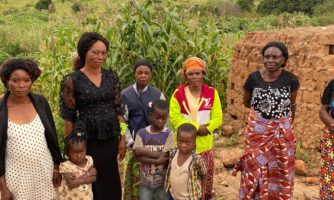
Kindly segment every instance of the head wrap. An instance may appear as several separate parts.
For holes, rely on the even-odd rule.
[[[206,72],[206,65],[205,61],[197,57],[190,57],[183,63],[182,67],[182,71],[184,75],[190,71],[195,69],[199,69],[203,71],[204,72]]]

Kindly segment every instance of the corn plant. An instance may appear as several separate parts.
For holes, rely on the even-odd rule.
[[[177,74],[181,67],[184,60],[190,56],[196,56],[200,57],[206,61],[208,66],[208,71],[206,75],[206,82],[218,89],[224,106],[226,82],[227,82],[227,72],[229,68],[231,57],[231,38],[219,28],[217,21],[213,19],[209,20],[204,23],[199,20],[200,16],[189,12],[190,9],[185,9],[176,2],[169,1],[163,5],[149,1],[142,3],[137,3],[131,2],[121,7],[114,20],[107,19],[103,17],[88,15],[80,21],[81,27],[69,24],[60,25],[50,33],[48,37],[41,46],[41,51],[34,55],[37,59],[43,71],[42,75],[39,80],[35,83],[35,90],[45,95],[48,99],[55,117],[56,124],[60,135],[62,134],[62,121],[59,116],[59,97],[60,83],[64,75],[69,73],[73,70],[70,61],[71,54],[76,50],[76,44],[81,34],[86,31],[96,31],[107,37],[111,45],[109,51],[105,67],[114,69],[119,74],[123,89],[133,83],[133,73],[132,66],[136,60],[145,58],[150,60],[154,66],[154,76],[151,84],[164,92],[165,96],[169,99],[175,89],[182,81],[182,77]]]
[[[190,56],[197,56],[207,61],[209,70],[207,76],[207,82],[217,88],[223,100],[225,97],[226,75],[229,67],[231,54],[231,48],[223,45],[223,32],[217,28],[213,19],[203,24],[197,24],[196,28],[191,28],[191,20],[184,20],[189,14],[187,10],[179,6],[175,3],[168,2],[166,6],[158,8],[150,0],[145,3],[134,6],[124,6],[121,19],[116,26],[108,29],[106,35],[113,45],[108,60],[108,65],[114,68],[118,73],[124,87],[133,82],[132,65],[136,60],[144,58],[149,59],[154,65],[154,74],[152,84],[162,90],[169,99],[177,85],[182,82],[182,78],[176,74],[180,69],[183,61]]]

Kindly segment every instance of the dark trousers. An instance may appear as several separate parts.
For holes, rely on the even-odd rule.
[[[118,146],[119,142],[118,138],[113,138],[105,140],[92,140],[87,142],[87,154],[91,156],[94,161],[94,165],[97,171],[97,176],[96,181],[93,185],[93,190],[94,200],[121,200],[121,183],[118,168],[117,155],[118,157]]]

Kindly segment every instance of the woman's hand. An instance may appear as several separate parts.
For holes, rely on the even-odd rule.
[[[203,136],[209,135],[210,133],[205,124],[201,124],[203,125],[200,125],[197,133],[198,135]]]
[[[118,148],[118,157],[119,161],[122,161],[124,159],[126,151],[126,147],[125,136],[122,136],[121,135],[120,140]]]
[[[10,189],[6,189],[2,191],[1,192],[1,199],[4,200],[13,200],[13,194],[8,190]]]
[[[332,132],[334,132],[334,124],[330,124],[328,127],[328,129]]]
[[[53,177],[52,180],[54,188],[56,188],[60,186],[61,184],[62,177],[60,173],[58,171],[54,171],[53,173]]]
[[[54,188],[56,188],[60,186],[61,184],[62,177],[59,171],[59,167],[60,166],[56,165],[55,164],[53,172],[53,176],[52,180]]]

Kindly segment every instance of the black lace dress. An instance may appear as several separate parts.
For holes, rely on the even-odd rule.
[[[111,70],[102,69],[101,82],[99,88],[92,82],[89,79],[82,71],[78,70],[64,77],[61,85],[60,104],[60,113],[63,119],[72,122],[81,121],[85,123],[88,136],[87,153],[93,157],[94,165],[97,170],[97,180],[93,185],[94,199],[121,199],[121,186],[117,161],[120,126],[117,116],[124,114],[121,103],[120,91],[120,85],[117,75]]]

